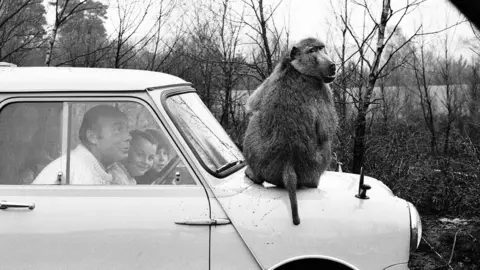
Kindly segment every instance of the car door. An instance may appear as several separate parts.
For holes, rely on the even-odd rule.
[[[68,99],[50,97],[45,100],[24,98],[1,103],[0,120],[0,269],[209,269],[209,226],[181,225],[186,220],[209,220],[208,198],[203,187],[194,176],[175,144],[147,104],[126,98],[111,100],[105,97]],[[161,185],[140,184],[134,185],[80,184],[70,183],[76,160],[75,151],[82,142],[79,138],[79,131],[85,112],[99,104],[116,108],[127,116],[129,130],[157,129],[164,134],[165,143],[170,146],[170,166],[164,181],[155,181]],[[34,184],[43,170],[49,170],[56,164],[59,174],[49,183]],[[82,167],[85,172],[92,168],[91,162]],[[93,175],[86,173],[84,179]]]

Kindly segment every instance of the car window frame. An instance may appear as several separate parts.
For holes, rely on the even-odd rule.
[[[160,97],[160,102],[165,110],[165,111],[175,127],[181,135],[184,140],[197,160],[201,167],[211,175],[219,179],[225,178],[231,175],[240,170],[246,166],[245,162],[234,166],[222,172],[218,173],[208,167],[195,149],[191,142],[187,138],[184,131],[179,125],[173,116],[171,110],[168,109],[167,103],[167,99],[173,96],[185,94],[190,93],[194,93],[198,95],[196,90],[190,86],[182,86],[177,89],[173,89],[169,91],[163,91]],[[156,89],[155,87],[151,89]]]
[[[118,102],[134,102],[143,106],[152,116],[155,120],[159,128],[168,140],[171,146],[180,158],[189,173],[196,184],[178,185],[132,185],[136,188],[155,187],[165,188],[180,187],[204,187],[203,183],[190,162],[189,163],[185,153],[178,144],[177,139],[169,129],[170,128],[167,124],[156,106],[152,104],[156,104],[146,90],[139,90],[125,91],[118,93],[98,90],[98,92],[84,92],[80,91],[64,92],[41,92],[36,93],[28,92],[15,92],[2,94],[0,97],[0,114],[6,106],[15,103],[62,103],[62,107],[67,103],[70,111],[67,118],[71,118],[71,108],[71,103],[91,102],[98,103],[103,102],[107,103]],[[27,185],[23,184],[15,185],[0,185],[0,187],[32,187],[53,186],[57,187],[62,186],[66,187],[95,186],[109,187],[113,188],[124,187],[129,187],[129,185],[70,185],[65,177],[61,184],[43,185]],[[68,120],[67,125],[62,125],[62,155],[64,154],[63,149],[66,148],[68,154],[71,150],[66,144],[69,143],[64,136],[64,131],[68,126],[68,133],[71,133],[71,119]],[[62,122],[64,117],[65,111],[62,111]],[[65,162],[70,159],[69,155]]]

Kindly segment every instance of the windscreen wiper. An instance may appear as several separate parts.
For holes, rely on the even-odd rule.
[[[230,162],[229,162],[224,165],[223,165],[217,169],[216,170],[215,172],[218,173],[220,173],[224,171],[237,165],[242,164],[246,161],[243,160],[238,160]]]

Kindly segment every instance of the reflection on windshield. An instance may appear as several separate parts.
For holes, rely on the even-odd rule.
[[[200,99],[196,93],[187,93],[170,97],[167,100],[167,105],[172,117],[188,142],[204,164],[213,171],[217,171],[220,167],[231,167],[226,165],[231,164],[244,159],[242,154],[204,104]]]

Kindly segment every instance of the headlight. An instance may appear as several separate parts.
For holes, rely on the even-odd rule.
[[[415,251],[418,247],[420,243],[422,235],[422,227],[420,215],[414,205],[409,202],[408,203],[410,215],[410,252],[411,252]]]

